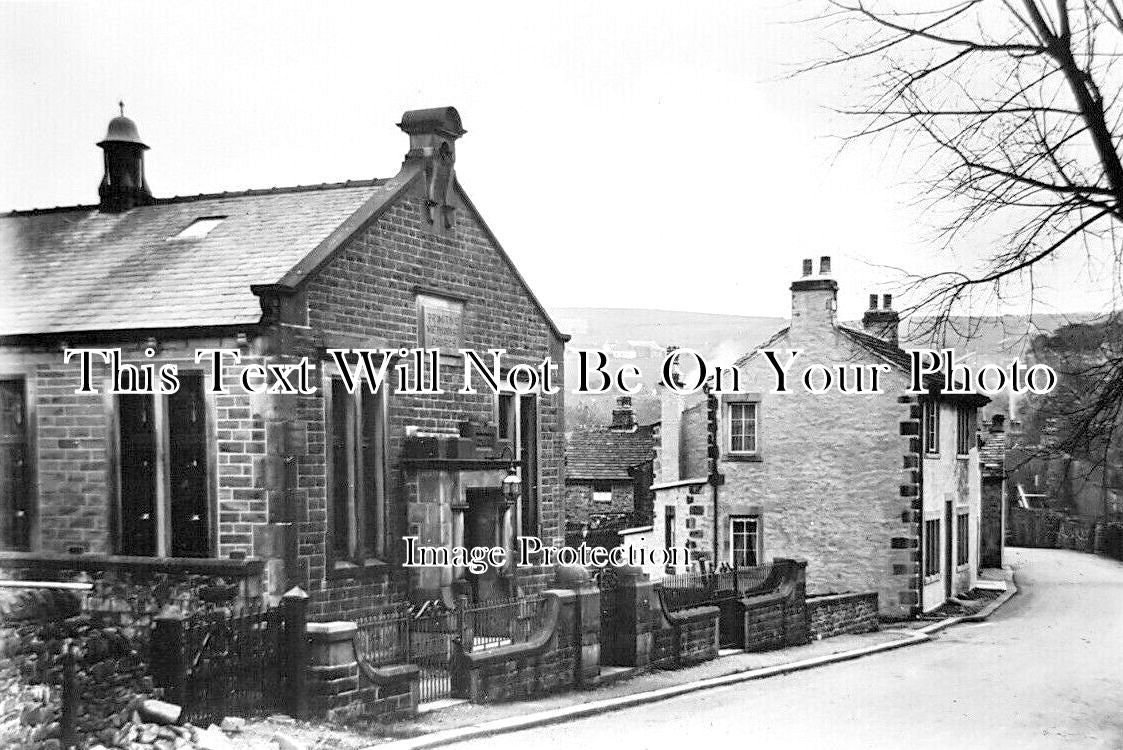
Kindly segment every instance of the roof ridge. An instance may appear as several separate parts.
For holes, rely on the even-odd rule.
[[[263,188],[252,188],[236,191],[229,191],[183,195],[177,195],[155,199],[151,205],[171,205],[206,200],[315,192],[339,189],[369,187],[380,187],[389,182],[389,178],[370,178],[361,180],[349,180],[338,182]],[[32,216],[60,212],[97,209],[100,204],[75,204],[77,205],[12,210],[4,213],[0,213],[0,217]]]

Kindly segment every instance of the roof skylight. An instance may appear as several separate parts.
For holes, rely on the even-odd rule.
[[[214,216],[210,217],[202,217],[197,219],[180,232],[169,239],[176,240],[185,240],[202,238],[208,235],[211,231],[225,220],[226,216]]]

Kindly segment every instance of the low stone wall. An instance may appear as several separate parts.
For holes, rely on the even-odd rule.
[[[808,625],[806,605],[806,561],[786,558],[776,558],[768,577],[757,589],[760,593],[747,595],[738,600],[743,648],[746,651],[761,651],[803,644],[808,641]]]
[[[1058,530],[1066,518],[1063,514],[1054,511],[1029,509],[1017,507],[1012,507],[1008,516],[1007,541],[1010,546],[1041,548],[1056,548]]]
[[[1095,522],[1069,518],[1062,521],[1057,531],[1056,544],[1057,548],[1086,552],[1094,552],[1095,528]]]
[[[878,592],[828,595],[809,598],[806,603],[808,623],[808,634],[811,639],[817,640],[843,634],[858,634],[879,631],[878,606]]]
[[[20,581],[77,582],[90,583],[91,589],[82,602],[82,611],[119,627],[144,650],[154,617],[168,605],[174,605],[185,614],[196,612],[211,603],[221,603],[236,607],[241,603],[261,603],[263,599],[262,576],[265,563],[252,559],[243,560],[150,558],[84,555],[44,557],[29,553],[0,552],[0,579]]]
[[[75,614],[79,609],[79,598],[71,592],[39,589],[0,589],[0,747],[17,747],[23,750],[62,750],[68,725],[74,733],[73,740],[82,747],[94,744],[114,745],[119,728],[129,721],[136,696],[150,693],[153,689],[146,664],[134,642],[120,628],[88,614]],[[71,648],[73,673],[70,677],[73,693],[65,699],[65,649]]]
[[[582,644],[579,595],[576,591],[560,589],[542,592],[548,598],[546,619],[542,626],[528,641],[479,652],[459,654],[453,668],[454,692],[476,703],[488,703],[527,698],[574,687],[580,681]],[[599,628],[599,623],[588,623],[594,633]]]
[[[653,603],[656,608],[657,626],[653,633],[650,662],[653,666],[665,668],[679,668],[718,657],[719,644],[720,610],[715,606],[703,606],[670,612],[663,610],[656,596]]]
[[[1115,522],[1102,522],[1096,524],[1094,536],[1094,550],[1118,560],[1123,560],[1123,524]]]

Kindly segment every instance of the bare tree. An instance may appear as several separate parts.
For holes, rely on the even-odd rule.
[[[1115,0],[942,0],[825,0],[816,16],[836,53],[805,68],[804,72],[847,64],[868,72],[869,95],[843,111],[861,123],[846,139],[887,138],[919,158],[924,195],[941,217],[938,240],[952,247],[984,232],[1000,237],[970,270],[957,269],[913,278],[911,310],[923,313],[928,335],[942,340],[951,328],[959,336],[970,335],[957,313],[970,309],[972,298],[1001,299],[1014,283],[1031,285],[1047,259],[1080,252],[1098,267],[1110,269],[1115,300],[1122,284],[1123,254],[1116,232],[1123,227],[1123,162],[1120,157],[1123,79],[1116,67],[1123,52],[1123,5]],[[1076,429],[1065,431],[1078,441],[1080,432],[1117,424],[1123,402],[1123,359],[1114,348],[1098,366],[1093,399],[1073,415]]]

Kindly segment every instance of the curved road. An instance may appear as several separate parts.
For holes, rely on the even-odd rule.
[[[716,750],[751,748],[1018,748],[1123,748],[1123,563],[1089,554],[1057,550],[1009,549],[1008,561],[1015,567],[1019,593],[985,623],[957,625],[937,635],[933,642],[784,676],[703,691],[655,703],[566,723],[459,744],[452,747],[522,750],[556,748],[682,748]]]

